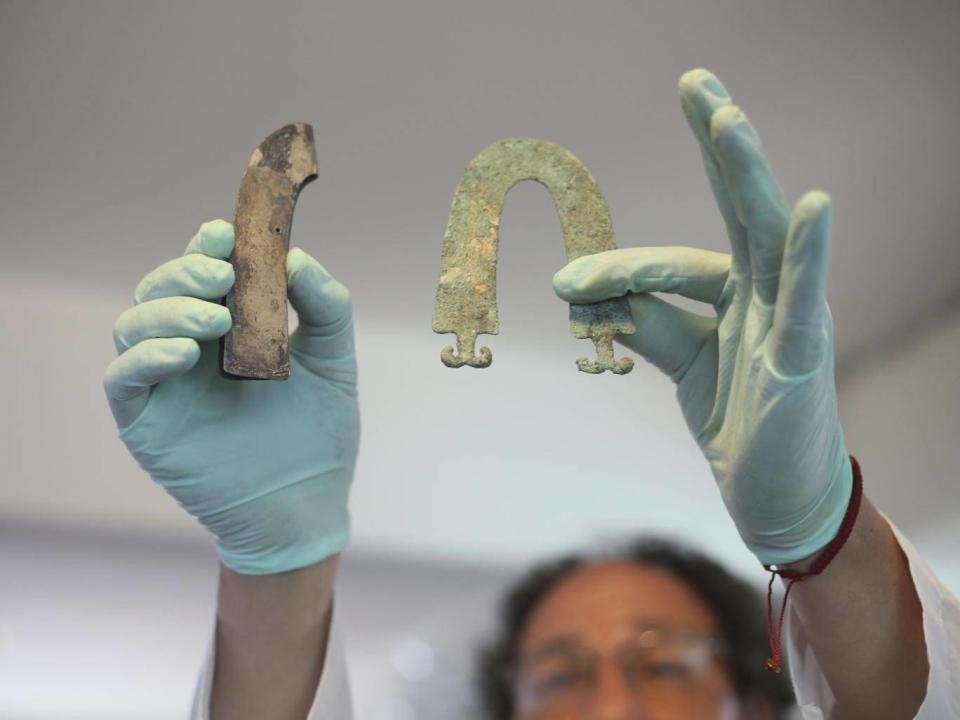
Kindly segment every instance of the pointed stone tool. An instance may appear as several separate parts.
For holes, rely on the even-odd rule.
[[[221,369],[227,377],[251,379],[286,379],[289,375],[286,259],[295,204],[302,187],[316,177],[317,166],[312,126],[305,123],[293,123],[274,131],[255,150],[248,164],[237,199],[234,216],[235,247],[230,259],[235,271],[235,285],[225,300],[233,321],[232,328],[221,341]]]

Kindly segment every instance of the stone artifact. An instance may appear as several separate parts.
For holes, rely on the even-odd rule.
[[[471,366],[481,368],[491,365],[492,353],[488,347],[481,347],[479,355],[475,354],[475,342],[478,334],[498,334],[500,328],[496,300],[496,274],[499,226],[505,196],[512,186],[523,180],[534,180],[544,185],[551,195],[560,218],[568,262],[584,255],[616,249],[609,209],[594,178],[578,159],[560,145],[535,139],[521,138],[500,140],[483,150],[468,164],[455,193],[443,244],[441,270],[432,325],[435,333],[456,333],[458,347],[446,346],[441,353],[441,362],[450,367]],[[582,372],[597,373],[609,370],[616,374],[628,373],[634,365],[630,358],[614,359],[613,337],[635,331],[626,298],[617,298],[595,304],[570,304],[570,326],[573,337],[593,340],[598,359],[578,358],[577,365]]]
[[[312,126],[303,123],[285,125],[267,137],[254,152],[248,164],[240,189],[234,213],[235,249],[230,259],[235,271],[235,285],[225,299],[233,320],[232,328],[221,341],[221,365],[223,374],[229,377],[253,379],[285,379],[289,376],[286,263],[292,219],[297,197],[303,186],[316,177],[317,167]]]

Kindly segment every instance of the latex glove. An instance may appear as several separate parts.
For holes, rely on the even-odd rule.
[[[222,220],[204,224],[190,242],[184,256],[164,264],[147,275],[136,288],[135,306],[120,315],[113,332],[119,356],[107,368],[103,383],[123,441],[148,474],[217,537],[216,547],[224,564],[245,575],[275,573],[310,565],[343,549],[349,537],[347,498],[358,448],[359,426],[351,303],[348,293],[318,262],[296,247],[287,256],[288,295],[301,323],[290,339],[290,378],[285,381],[241,381],[224,379],[219,373],[218,338],[231,327],[229,310],[216,302],[233,286],[234,274],[228,259],[234,244],[233,227]]]
[[[813,555],[835,536],[845,513],[852,487],[852,472],[838,418],[834,376],[832,320],[825,299],[832,204],[825,193],[815,190],[804,195],[791,212],[760,148],[758,136],[716,77],[704,70],[693,70],[680,79],[682,108],[699,142],[709,181],[727,228],[732,250],[730,255],[691,248],[663,247],[623,249],[580,258],[556,274],[553,288],[567,302],[592,302],[627,294],[637,332],[618,340],[653,363],[673,380],[685,420],[710,466],[724,501],[747,547],[765,564],[785,564]],[[654,296],[653,292],[676,293],[714,306],[715,318],[685,311]]]

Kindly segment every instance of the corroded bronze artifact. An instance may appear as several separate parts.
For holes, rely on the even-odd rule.
[[[240,189],[234,213],[235,248],[230,259],[235,271],[235,285],[225,299],[234,324],[221,343],[222,372],[229,377],[256,379],[286,379],[289,375],[286,260],[293,214],[297,198],[302,187],[316,177],[317,167],[312,126],[303,123],[285,125],[267,137],[254,152],[248,164]]]
[[[467,167],[455,193],[443,243],[441,272],[432,324],[435,333],[456,333],[458,347],[446,346],[441,353],[442,362],[449,367],[488,367],[493,355],[487,346],[475,355],[475,342],[478,334],[498,334],[500,326],[496,301],[496,270],[500,219],[505,196],[511,187],[522,180],[534,180],[545,186],[551,195],[560,218],[568,262],[582,256],[616,248],[608,207],[594,178],[578,159],[558,144],[535,139],[521,138],[500,140],[480,152]],[[612,342],[616,335],[633,333],[635,329],[625,297],[597,303],[570,305],[570,324],[573,337],[592,339],[599,359],[578,358],[577,365],[582,372],[600,373],[607,369],[619,375],[629,372],[634,364],[630,358],[615,359]]]

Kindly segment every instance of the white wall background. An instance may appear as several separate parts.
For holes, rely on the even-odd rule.
[[[958,435],[960,424],[960,314],[954,304],[926,316],[918,317],[913,325],[888,335],[862,356],[857,370],[850,373],[841,384],[840,405],[848,447],[863,460],[866,491],[895,522],[904,529],[955,594],[960,594],[960,502],[957,495],[960,482]]]

